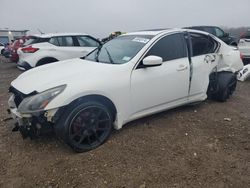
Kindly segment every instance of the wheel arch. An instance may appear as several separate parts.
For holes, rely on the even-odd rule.
[[[47,64],[43,62],[48,61],[50,63],[58,61],[60,61],[56,58],[52,57],[48,56],[49,57],[44,57],[39,60],[38,61],[36,64],[36,66],[40,66],[45,64]]]
[[[98,94],[90,94],[92,95],[88,95],[80,97],[74,100],[69,104],[67,105],[71,105],[75,103],[87,101],[94,101],[99,102],[108,107],[110,110],[113,116],[113,121],[115,120],[117,112],[117,109],[115,105],[112,100],[111,101],[108,97]]]

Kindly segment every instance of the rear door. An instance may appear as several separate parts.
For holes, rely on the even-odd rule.
[[[191,34],[190,32],[192,52],[191,57],[192,55],[191,61],[192,59],[191,67],[192,71],[191,72],[191,80],[190,85],[189,96],[190,98],[195,97],[202,98],[206,98],[206,95],[209,82],[209,76],[212,71],[216,68],[221,57],[216,53],[217,50],[219,46],[219,43],[213,39],[213,38],[208,35],[192,32]]]

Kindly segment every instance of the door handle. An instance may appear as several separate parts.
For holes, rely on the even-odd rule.
[[[204,59],[205,62],[208,63],[212,63],[216,61],[216,56],[214,55],[206,55]]]
[[[177,71],[183,71],[187,69],[189,67],[186,65],[181,64],[180,66],[179,64],[179,68],[178,66]]]

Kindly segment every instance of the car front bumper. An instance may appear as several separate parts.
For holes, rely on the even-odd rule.
[[[53,131],[53,123],[48,121],[47,122],[47,117],[45,117],[45,111],[40,112],[31,114],[22,114],[19,112],[15,102],[15,96],[16,95],[12,94],[8,101],[9,109],[8,111],[12,118],[13,118],[15,126],[13,130],[14,131],[20,131],[24,139],[25,138],[29,137],[32,139],[40,136],[44,134],[52,133]]]

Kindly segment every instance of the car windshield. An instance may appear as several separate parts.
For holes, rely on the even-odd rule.
[[[132,59],[150,40],[154,36],[150,35],[123,35],[125,36],[120,36],[106,43],[102,46],[98,48],[85,57],[84,59],[96,62],[106,63],[117,64],[122,64],[126,63]]]

